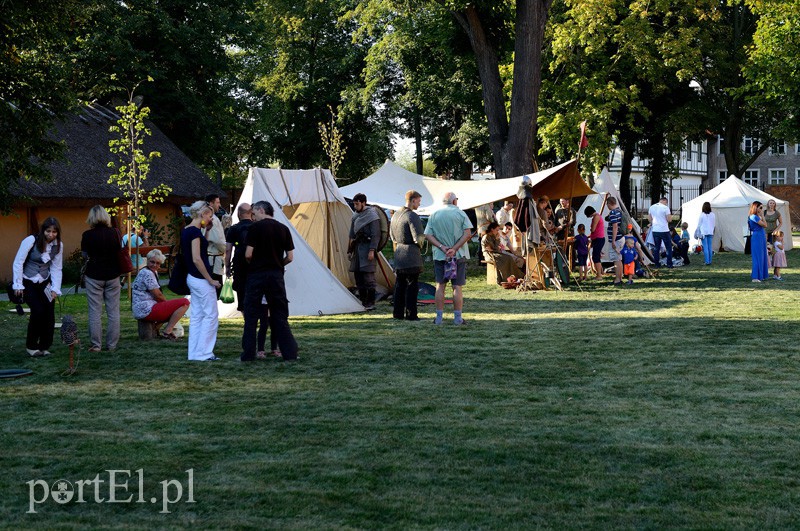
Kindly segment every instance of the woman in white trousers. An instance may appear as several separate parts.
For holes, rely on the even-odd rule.
[[[220,286],[219,282],[211,277],[207,251],[208,243],[203,234],[203,229],[208,229],[214,221],[212,208],[204,201],[197,201],[189,208],[192,220],[181,232],[181,249],[188,271],[187,283],[191,295],[189,336],[188,343],[188,359],[196,361],[211,361],[220,359],[213,352],[215,346],[218,326],[218,316],[216,288]]]

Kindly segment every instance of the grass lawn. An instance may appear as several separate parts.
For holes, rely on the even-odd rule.
[[[6,332],[0,368],[32,368],[33,377],[0,381],[0,526],[8,528],[441,528],[652,528],[675,527],[710,528],[800,527],[800,316],[798,312],[800,277],[788,270],[784,282],[750,283],[748,256],[722,252],[708,268],[697,257],[691,265],[621,289],[589,282],[582,291],[518,293],[486,285],[483,270],[471,268],[465,303],[466,327],[453,327],[451,311],[442,327],[431,325],[432,309],[423,309],[421,323],[396,322],[386,301],[370,314],[291,319],[301,350],[299,363],[238,363],[242,321],[222,321],[216,350],[221,362],[187,362],[185,341],[140,343],[129,311],[123,312],[123,338],[116,353],[82,354],[78,374],[65,378],[66,347],[56,344],[52,358],[30,359],[24,353],[24,321],[1,303],[0,325]],[[116,489],[118,500],[133,495],[132,503],[96,503],[93,484],[84,486],[84,503],[44,501],[28,514],[30,481],[103,479],[97,494],[107,500],[109,469],[132,471],[127,491]],[[85,298],[71,295],[65,304],[86,337]],[[178,488],[166,480],[181,481],[183,498],[161,513],[164,484],[173,500]],[[790,266],[800,264],[800,250],[787,253]],[[143,476],[143,503],[135,503],[139,496],[137,469]],[[194,503],[187,503],[190,468]],[[44,497],[44,487],[34,485],[34,497]]]

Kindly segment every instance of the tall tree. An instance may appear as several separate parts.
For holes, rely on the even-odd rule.
[[[450,13],[435,3],[413,4],[377,1],[359,3],[348,15],[359,22],[356,39],[369,45],[363,77],[365,86],[358,93],[358,104],[368,106],[377,103],[386,107],[401,134],[415,138],[417,149],[417,172],[422,160],[422,144],[424,140],[437,174],[451,174],[459,178],[470,178],[473,162],[486,167],[492,161],[482,104],[480,82],[470,44]]]
[[[485,112],[488,122],[489,142],[494,158],[495,171],[498,177],[508,177],[529,173],[533,168],[532,162],[536,136],[538,106],[541,83],[542,54],[547,17],[553,0],[516,0],[513,9],[513,32],[503,31],[507,11],[512,7],[506,2],[482,1],[478,2],[458,1],[447,1],[445,4],[466,33],[472,46],[481,80]],[[513,43],[513,85],[508,103],[500,71],[501,53],[505,44],[509,42]]]
[[[309,167],[328,164],[317,130],[317,123],[329,121],[329,107],[337,112],[347,154],[337,175],[344,182],[361,179],[391,152],[390,129],[385,110],[375,105],[360,107],[345,107],[346,96],[359,82],[368,46],[351,41],[356,23],[340,17],[356,3],[346,0],[317,1],[261,0],[252,16],[263,31],[260,40],[243,53],[248,68],[245,81],[248,91],[258,103],[254,125],[260,138],[253,160],[259,164],[277,163],[291,167]]]
[[[241,153],[250,151],[250,132],[247,128],[247,101],[237,84],[238,69],[243,66],[234,52],[252,42],[255,30],[249,16],[254,0],[210,0],[200,3],[193,0],[130,0],[125,2],[103,2],[101,6],[91,11],[91,27],[86,29],[79,40],[80,50],[76,65],[88,99],[128,98],[120,87],[131,86],[139,80],[152,76],[153,82],[141,88],[140,94],[152,111],[151,118],[176,145],[212,176],[239,171]]]
[[[23,1],[0,1],[4,19],[0,25],[0,212],[7,214],[15,198],[9,192],[10,185],[20,179],[45,179],[49,178],[48,165],[62,156],[63,146],[49,136],[52,123],[77,104],[77,87],[71,70],[74,36],[84,22],[83,6],[90,4],[67,0],[58,3],[42,0]]]
[[[698,28],[715,4],[716,0],[704,0],[690,4],[673,0],[657,2],[619,2],[608,0],[566,0],[562,9],[555,11],[552,24],[553,42],[549,73],[543,85],[547,95],[542,122],[543,146],[562,154],[576,149],[577,125],[582,119],[590,120],[592,135],[589,153],[590,167],[597,169],[606,163],[609,151],[617,142],[625,151],[625,159],[630,160],[635,150],[640,156],[652,158],[648,177],[651,198],[662,194],[665,179],[674,173],[675,156],[687,136],[694,136],[702,126],[687,119],[698,104],[698,98],[690,83],[703,64]],[[628,184],[630,165],[623,166],[628,174],[621,177],[622,196],[629,196]]]

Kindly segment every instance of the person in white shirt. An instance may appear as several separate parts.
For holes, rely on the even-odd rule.
[[[513,216],[512,212],[515,206],[513,202],[509,201],[505,201],[504,205],[495,215],[496,220],[499,226],[502,227],[508,222],[513,222]]]
[[[666,197],[661,197],[658,203],[652,205],[648,211],[648,216],[651,226],[650,231],[653,237],[653,241],[657,255],[663,243],[666,250],[667,260],[667,268],[673,268],[672,255],[672,244],[669,229],[669,224],[671,216],[671,212],[668,206]],[[654,267],[660,267],[660,262],[659,257],[655,256]]]
[[[26,344],[27,353],[32,357],[47,356],[51,354],[48,350],[52,346],[55,323],[55,299],[61,295],[63,252],[63,243],[61,239],[61,228],[57,218],[49,217],[42,223],[39,234],[26,237],[21,243],[13,264],[13,288],[16,296],[22,297],[31,310],[27,329]]]
[[[696,231],[702,241],[702,245],[704,256],[704,265],[711,265],[713,253],[713,237],[715,230],[715,214],[712,212],[710,202],[704,202]]]

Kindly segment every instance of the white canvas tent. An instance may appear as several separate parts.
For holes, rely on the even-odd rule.
[[[597,193],[587,197],[577,212],[576,219],[576,234],[577,232],[577,225],[584,224],[586,228],[586,234],[589,235],[591,228],[591,223],[584,213],[584,209],[588,206],[591,206],[605,218],[609,211],[607,205],[601,213],[601,209],[605,198],[608,195],[615,197],[620,205],[624,205],[620,195],[614,184],[611,176],[606,166],[604,167],[600,174],[595,176],[595,183],[592,189]],[[608,250],[610,246],[610,242],[606,241],[601,257],[602,261],[608,261]],[[630,217],[629,221],[637,233],[641,235],[641,229],[636,220]],[[649,263],[645,256],[646,263]],[[626,228],[627,227],[623,227],[623,232]]]
[[[352,211],[344,199],[329,170],[290,170],[251,168],[239,202],[253,203],[260,200],[269,201],[275,209],[275,219],[290,228],[294,244],[294,260],[286,268],[285,279],[290,316],[350,313],[364,311],[360,301],[348,290],[354,283],[346,253]],[[386,276],[379,269],[376,274],[380,290],[387,291],[393,286],[394,273],[386,260],[380,255],[381,263]],[[220,304],[220,318],[240,317],[235,304]]]
[[[716,219],[716,229],[713,241],[713,249],[717,252],[722,246],[726,251],[744,252],[745,236],[749,234],[747,226],[747,219],[751,203],[757,200],[765,205],[771,199],[776,201],[778,210],[781,214],[784,232],[791,233],[790,209],[787,201],[781,200],[746,183],[734,176],[730,176],[718,186],[690,201],[683,204],[682,211],[683,221],[687,222],[692,244],[699,243],[692,237],[699,221],[703,203],[709,202]],[[789,251],[792,247],[792,237],[784,238],[784,248]]]
[[[515,198],[523,179],[519,177],[479,181],[444,180],[426,177],[412,173],[391,161],[386,161],[383,166],[371,175],[364,179],[341,189],[344,196],[352,198],[356,193],[366,194],[368,202],[392,210],[396,210],[403,206],[405,193],[411,189],[417,190],[422,196],[421,204],[417,212],[422,215],[428,215],[443,207],[441,200],[446,192],[454,192],[459,199],[458,206],[464,210],[506,199]],[[551,168],[528,175],[536,196],[547,195],[552,198],[584,196],[593,192],[580,177],[577,167],[577,161],[572,160]]]

